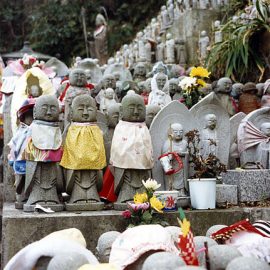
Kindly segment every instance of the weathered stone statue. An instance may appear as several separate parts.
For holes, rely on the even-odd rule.
[[[141,62],[140,62],[138,63],[137,63],[134,69],[134,81],[136,82],[145,81],[146,77],[146,74],[147,72],[145,64]]]
[[[187,63],[187,55],[185,45],[185,43],[183,39],[176,39],[175,41],[176,57],[176,63],[178,63],[180,65],[185,66]]]
[[[260,108],[260,104],[256,95],[258,91],[255,84],[250,82],[249,82],[245,84],[243,88],[243,92],[239,99],[239,112],[244,112],[242,113],[248,114],[253,111]]]
[[[168,76],[163,73],[160,72],[155,75],[154,76],[151,81],[151,87],[152,91],[149,95],[148,105],[149,104],[154,105],[158,105],[162,107],[163,107],[168,104],[171,100],[171,98],[169,94],[168,83]]]
[[[61,160],[62,154],[62,137],[59,125],[59,105],[55,96],[51,95],[48,95],[37,98],[33,113],[34,120],[30,127],[30,136],[25,151],[26,166],[25,189],[25,193],[29,196],[27,201],[24,205],[24,211],[29,212],[34,211],[35,204],[38,203],[55,211],[59,211],[63,210],[63,206],[60,202],[57,190],[57,181],[61,186],[61,181],[57,163]]]
[[[164,4],[161,8],[161,19],[162,17],[161,31],[162,33],[167,30],[170,26],[170,19],[168,11],[165,5]]]
[[[147,105],[146,108],[146,119],[145,121],[148,128],[150,128],[152,122],[157,113],[161,110],[161,107],[157,105]]]
[[[157,43],[155,56],[156,58],[156,62],[163,61],[164,61],[165,46],[163,42],[162,41],[161,37],[157,37]]]
[[[138,32],[137,36],[138,52],[139,61],[144,62],[146,61],[146,57],[145,42],[143,37],[143,33],[142,32]]]
[[[77,68],[73,69],[70,73],[69,78],[70,85],[66,92],[64,101],[65,107],[65,127],[70,121],[70,108],[73,100],[76,96],[86,94],[91,95],[91,93],[87,87],[86,88],[87,80],[87,79],[85,71],[81,69]]]
[[[230,95],[232,88],[232,83],[231,79],[227,77],[222,77],[224,78],[219,79],[216,86],[216,94],[223,108],[227,111],[230,116],[233,116],[237,111],[237,107],[233,99]]]
[[[139,94],[143,97],[145,105],[149,104],[148,103],[149,95],[151,91],[151,78],[148,78],[146,81],[138,83],[139,86],[139,88],[141,83],[141,89],[140,93],[142,94]]]
[[[115,91],[111,88],[106,88],[108,89],[104,90],[104,96],[102,100],[101,99],[100,110],[101,112],[106,113],[108,109],[108,107],[109,107],[117,103],[115,99]]]
[[[99,237],[98,242],[96,247],[97,257],[100,263],[109,263],[109,259],[112,246],[113,243],[116,239],[121,233],[117,231],[109,231],[104,233]]]
[[[207,114],[205,117],[205,127],[201,132],[201,153],[204,158],[207,158],[209,154],[213,154],[213,155],[217,156],[218,150],[219,145],[220,143],[218,139],[216,125],[217,127],[217,118],[215,114]]]
[[[103,134],[97,123],[97,109],[94,99],[88,95],[80,95],[75,98],[72,103],[72,111],[71,116],[72,122],[67,131],[64,147],[63,155],[61,160],[60,165],[66,169],[66,190],[70,197],[69,201],[66,205],[67,210],[100,210],[104,207],[100,200],[97,189],[98,175],[98,171],[103,169],[106,165],[105,146],[104,148]]]
[[[207,56],[208,52],[208,48],[210,41],[209,36],[208,38],[207,33],[206,31],[202,31],[199,39],[199,56],[202,62],[204,62]]]
[[[104,93],[105,89],[112,88],[114,91],[116,88],[116,81],[115,77],[111,74],[112,75],[104,75],[101,84],[101,88],[96,97],[95,98],[96,102],[99,104],[101,104],[104,97]]]
[[[160,30],[160,26],[159,23],[158,23],[156,18],[153,18],[151,21],[151,36],[152,40],[156,40],[156,38],[158,35]]]
[[[170,64],[174,64],[175,62],[175,40],[173,38],[171,33],[167,33],[166,38],[166,51],[165,56],[166,54],[165,63]]]
[[[182,169],[178,172],[173,174],[165,177],[167,178],[166,183],[172,182],[172,186],[170,188],[174,190],[179,190],[179,196],[186,196],[185,188],[187,185],[186,181],[188,177],[188,160],[187,141],[183,138],[184,132],[183,126],[179,123],[172,123],[168,131],[168,138],[165,142],[162,149],[162,155],[172,152],[176,153],[180,157],[182,158],[182,162],[186,165],[184,169]],[[179,166],[179,164],[174,156],[171,153],[168,157],[171,163],[171,167],[176,171]]]
[[[121,119],[115,129],[112,141],[110,162],[114,168],[114,176],[115,182],[114,184],[115,192],[118,196],[117,203],[124,203],[128,201],[132,201],[135,193],[143,190],[142,180],[148,179],[151,175],[151,170],[153,166],[153,161],[152,154],[153,150],[149,131],[145,123],[146,108],[142,97],[136,94],[129,94],[124,97],[122,101],[122,106],[120,110]]]
[[[107,24],[106,20],[102,14],[97,14],[95,22],[96,28],[94,32],[94,40],[96,57],[99,59],[100,65],[106,64],[108,57],[107,29]]]
[[[174,5],[173,0],[169,0],[167,3],[167,7],[170,20],[169,25],[170,26],[172,26],[174,21]]]
[[[173,100],[179,100],[180,98],[180,96],[178,95],[175,95],[176,93],[181,94],[181,88],[179,86],[179,80],[175,78],[173,78],[169,80],[169,91],[170,95]],[[179,99],[178,97],[179,96]]]
[[[145,39],[145,51],[146,61],[147,63],[151,63],[152,61],[152,55],[151,46],[150,41],[149,43],[147,39]]]
[[[214,23],[215,32],[214,35],[214,42],[217,43],[222,42],[223,40],[221,28],[220,21],[218,20],[217,19]]]

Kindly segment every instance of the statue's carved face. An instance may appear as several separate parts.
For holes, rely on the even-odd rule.
[[[179,91],[178,82],[174,80],[170,80],[169,85],[169,91],[172,95],[173,94],[177,92],[181,92]]]
[[[125,97],[122,102],[122,106],[121,110],[122,118],[123,121],[134,122],[145,122],[146,110],[143,99],[139,95],[135,94],[130,94]]]
[[[107,110],[108,123],[109,127],[110,127],[114,128],[118,123],[119,122],[120,108],[120,104],[114,104],[116,105],[109,106],[109,108]]]
[[[267,123],[263,123],[260,128],[260,129],[264,135],[268,136],[269,138],[270,136],[270,122],[265,122]]]
[[[30,87],[28,91],[28,95],[31,97],[36,98],[42,95],[42,90],[40,86],[38,85],[34,85],[30,86]]]
[[[110,88],[115,89],[116,87],[116,81],[114,76],[106,76],[103,81],[104,83],[104,87],[105,89]]]
[[[88,95],[80,95],[82,96],[78,96],[73,100],[71,108],[72,109],[71,118],[73,122],[96,122],[97,109],[94,101],[93,98]]]
[[[114,97],[114,90],[111,88],[109,88],[105,90],[104,95],[107,99],[113,99]]]
[[[86,71],[85,69],[86,78],[89,83],[92,79],[92,77],[91,70],[87,69]]]
[[[115,81],[120,81],[121,75],[119,72],[116,72],[113,74],[115,78]]]
[[[142,65],[137,65],[137,67],[135,69],[135,73],[141,76],[145,76],[146,74],[146,70],[145,66],[141,64]]]
[[[161,108],[159,106],[155,105],[148,105],[146,108],[146,119],[145,121],[147,126],[150,127],[151,124],[154,118],[158,112]]]
[[[214,130],[216,128],[217,122],[216,116],[213,114],[208,114],[208,116],[207,114],[205,118],[206,120],[206,128],[210,128],[208,129]]]
[[[51,122],[55,122],[59,120],[59,105],[56,97],[52,96],[42,96],[38,98],[34,107],[33,116],[34,114],[34,119],[39,120],[41,120]]]
[[[177,123],[175,123],[171,125],[171,131],[172,139],[176,141],[178,141],[183,139],[183,131],[184,133],[182,125]]]
[[[157,85],[159,90],[162,90],[166,83],[166,75],[162,73],[161,73],[157,75],[156,79]]]
[[[75,69],[71,71],[69,78],[70,84],[73,86],[83,87],[84,86],[87,84],[87,77],[85,72],[81,69]]]
[[[231,90],[232,86],[232,81],[228,78],[224,78],[226,77],[219,79],[218,84],[217,82],[218,90],[222,92],[228,92],[228,94]]]

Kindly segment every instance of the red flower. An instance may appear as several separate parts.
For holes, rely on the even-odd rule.
[[[129,219],[131,216],[131,212],[128,210],[126,210],[122,212],[122,216],[127,219]]]

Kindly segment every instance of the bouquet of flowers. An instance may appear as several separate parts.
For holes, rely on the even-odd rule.
[[[204,93],[200,90],[207,85],[205,81],[205,78],[209,78],[210,72],[208,72],[205,68],[198,66],[200,67],[193,67],[188,77],[183,78],[180,82],[179,85],[181,87],[183,94],[184,102],[187,107],[190,108],[198,102],[204,95]]]
[[[145,193],[136,193],[133,198],[134,202],[128,202],[127,205],[128,209],[122,212],[122,216],[130,221],[129,227],[133,227],[138,225],[149,224],[157,224],[166,225],[164,221],[157,219],[159,218],[153,214],[156,213],[163,213],[162,209],[166,206],[154,195],[155,190],[157,190],[161,185],[157,183],[157,181],[149,178],[147,181],[142,180],[145,189]]]
[[[42,66],[46,63],[43,61],[39,62],[34,56],[26,54],[25,53],[22,59],[19,59],[19,63],[22,65],[25,70],[29,69],[33,67],[39,67],[41,69],[44,67]]]

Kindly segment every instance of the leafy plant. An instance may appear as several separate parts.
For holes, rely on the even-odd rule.
[[[262,79],[265,73],[265,58],[261,49],[264,43],[263,34],[270,34],[270,29],[269,22],[270,14],[268,4],[262,1],[256,1],[256,7],[257,15],[255,19],[245,18],[231,19],[222,27],[223,41],[215,44],[211,48],[207,61],[207,65],[212,74],[216,78],[223,76],[231,77],[235,81],[257,81]]]
[[[193,168],[195,172],[194,176],[190,178],[217,178],[222,172],[226,172],[226,166],[222,163],[220,161],[214,154],[210,153],[207,157],[203,157],[200,152],[200,136],[199,131],[195,129],[185,134],[188,144],[188,149],[190,160],[191,165]],[[210,142],[212,144],[216,144],[215,140]]]

